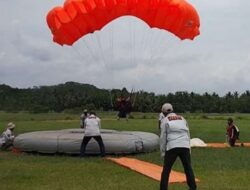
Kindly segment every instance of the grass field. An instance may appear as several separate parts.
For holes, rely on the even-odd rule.
[[[80,159],[76,157],[57,155],[14,154],[10,152],[0,152],[0,190],[7,190],[78,190],[155,190],[159,189],[159,182],[153,180],[134,172],[116,165],[114,163],[98,157],[91,157],[84,159]],[[237,148],[215,149],[209,148],[192,148],[192,162],[195,174],[201,181],[198,185],[198,190],[250,190],[250,148]],[[72,128],[79,128],[79,115],[69,114],[55,114],[57,113],[44,114],[10,113],[0,112],[0,131],[2,132],[7,122],[12,121],[16,124],[16,134],[32,131]],[[229,115],[225,114],[185,114],[189,124],[192,138],[197,137],[202,139],[206,142],[225,142],[225,128],[226,120]],[[134,119],[117,121],[115,118],[115,113],[109,113],[100,113],[102,120],[102,128],[108,129],[148,131],[158,134],[157,123],[157,114],[147,113],[148,114],[136,113],[133,114]],[[250,142],[250,115],[246,114],[234,114],[233,116],[241,131],[241,142]],[[162,160],[158,151],[146,154],[130,155],[139,159],[162,165]],[[186,184],[171,184],[169,190],[184,190],[188,189]],[[175,164],[173,169],[179,171],[183,171],[180,161],[178,160]]]

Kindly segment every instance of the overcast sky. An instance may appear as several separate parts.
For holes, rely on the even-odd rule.
[[[58,45],[52,41],[52,36],[46,22],[46,15],[54,6],[62,5],[65,0],[0,0],[0,75],[0,84],[5,84],[15,87],[24,88],[45,85],[52,85],[72,81],[91,84],[106,89],[126,87],[128,89],[144,90],[161,94],[170,92],[183,91],[202,93],[207,92],[215,92],[223,95],[229,91],[237,91],[241,93],[250,88],[250,0],[190,0],[199,13],[201,22],[201,34],[192,41],[188,40],[182,41],[168,32],[150,28],[143,22],[133,17],[123,17],[116,20],[106,26],[100,31],[84,37],[71,47]]]

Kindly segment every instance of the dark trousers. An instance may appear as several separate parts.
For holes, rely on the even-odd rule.
[[[235,146],[236,140],[236,138],[231,138],[233,139],[229,139],[229,142],[230,146]]]
[[[183,165],[186,176],[188,187],[189,185],[190,190],[196,190],[196,185],[195,178],[191,165],[191,159],[190,150],[187,148],[174,148],[170,150],[165,152],[164,163],[163,170],[161,175],[160,190],[168,190],[168,187],[169,175],[171,171],[171,169],[177,157],[179,157]]]
[[[85,153],[86,147],[88,143],[91,139],[92,138],[94,138],[97,142],[100,148],[101,156],[105,156],[105,149],[103,141],[101,136],[84,136],[83,139],[81,146],[80,152],[80,156],[83,157],[85,156]]]

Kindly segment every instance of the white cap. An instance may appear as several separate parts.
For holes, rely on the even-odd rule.
[[[10,129],[14,129],[15,128],[15,124],[11,122],[7,124],[7,128]]]
[[[173,108],[171,104],[170,103],[166,103],[162,105],[162,112],[165,113],[169,113],[173,111]]]

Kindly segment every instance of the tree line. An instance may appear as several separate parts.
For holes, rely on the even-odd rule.
[[[228,92],[225,96],[220,96],[215,93],[208,93],[200,94],[192,92],[191,93],[183,91],[172,93],[157,95],[155,93],[142,91],[130,92],[125,88],[119,89],[100,89],[92,85],[73,82],[67,82],[64,84],[49,86],[42,86],[24,89],[14,88],[4,84],[0,85],[0,110],[12,112],[27,111],[35,113],[46,112],[81,111],[85,108],[91,110],[104,110],[102,111],[116,110],[116,100],[121,97],[130,97],[133,105],[133,111],[138,112],[160,112],[162,104],[166,102],[172,103],[176,112],[185,113],[183,112],[225,113],[233,113],[237,112],[242,113],[250,113],[250,91],[248,90],[241,94],[237,92]]]

